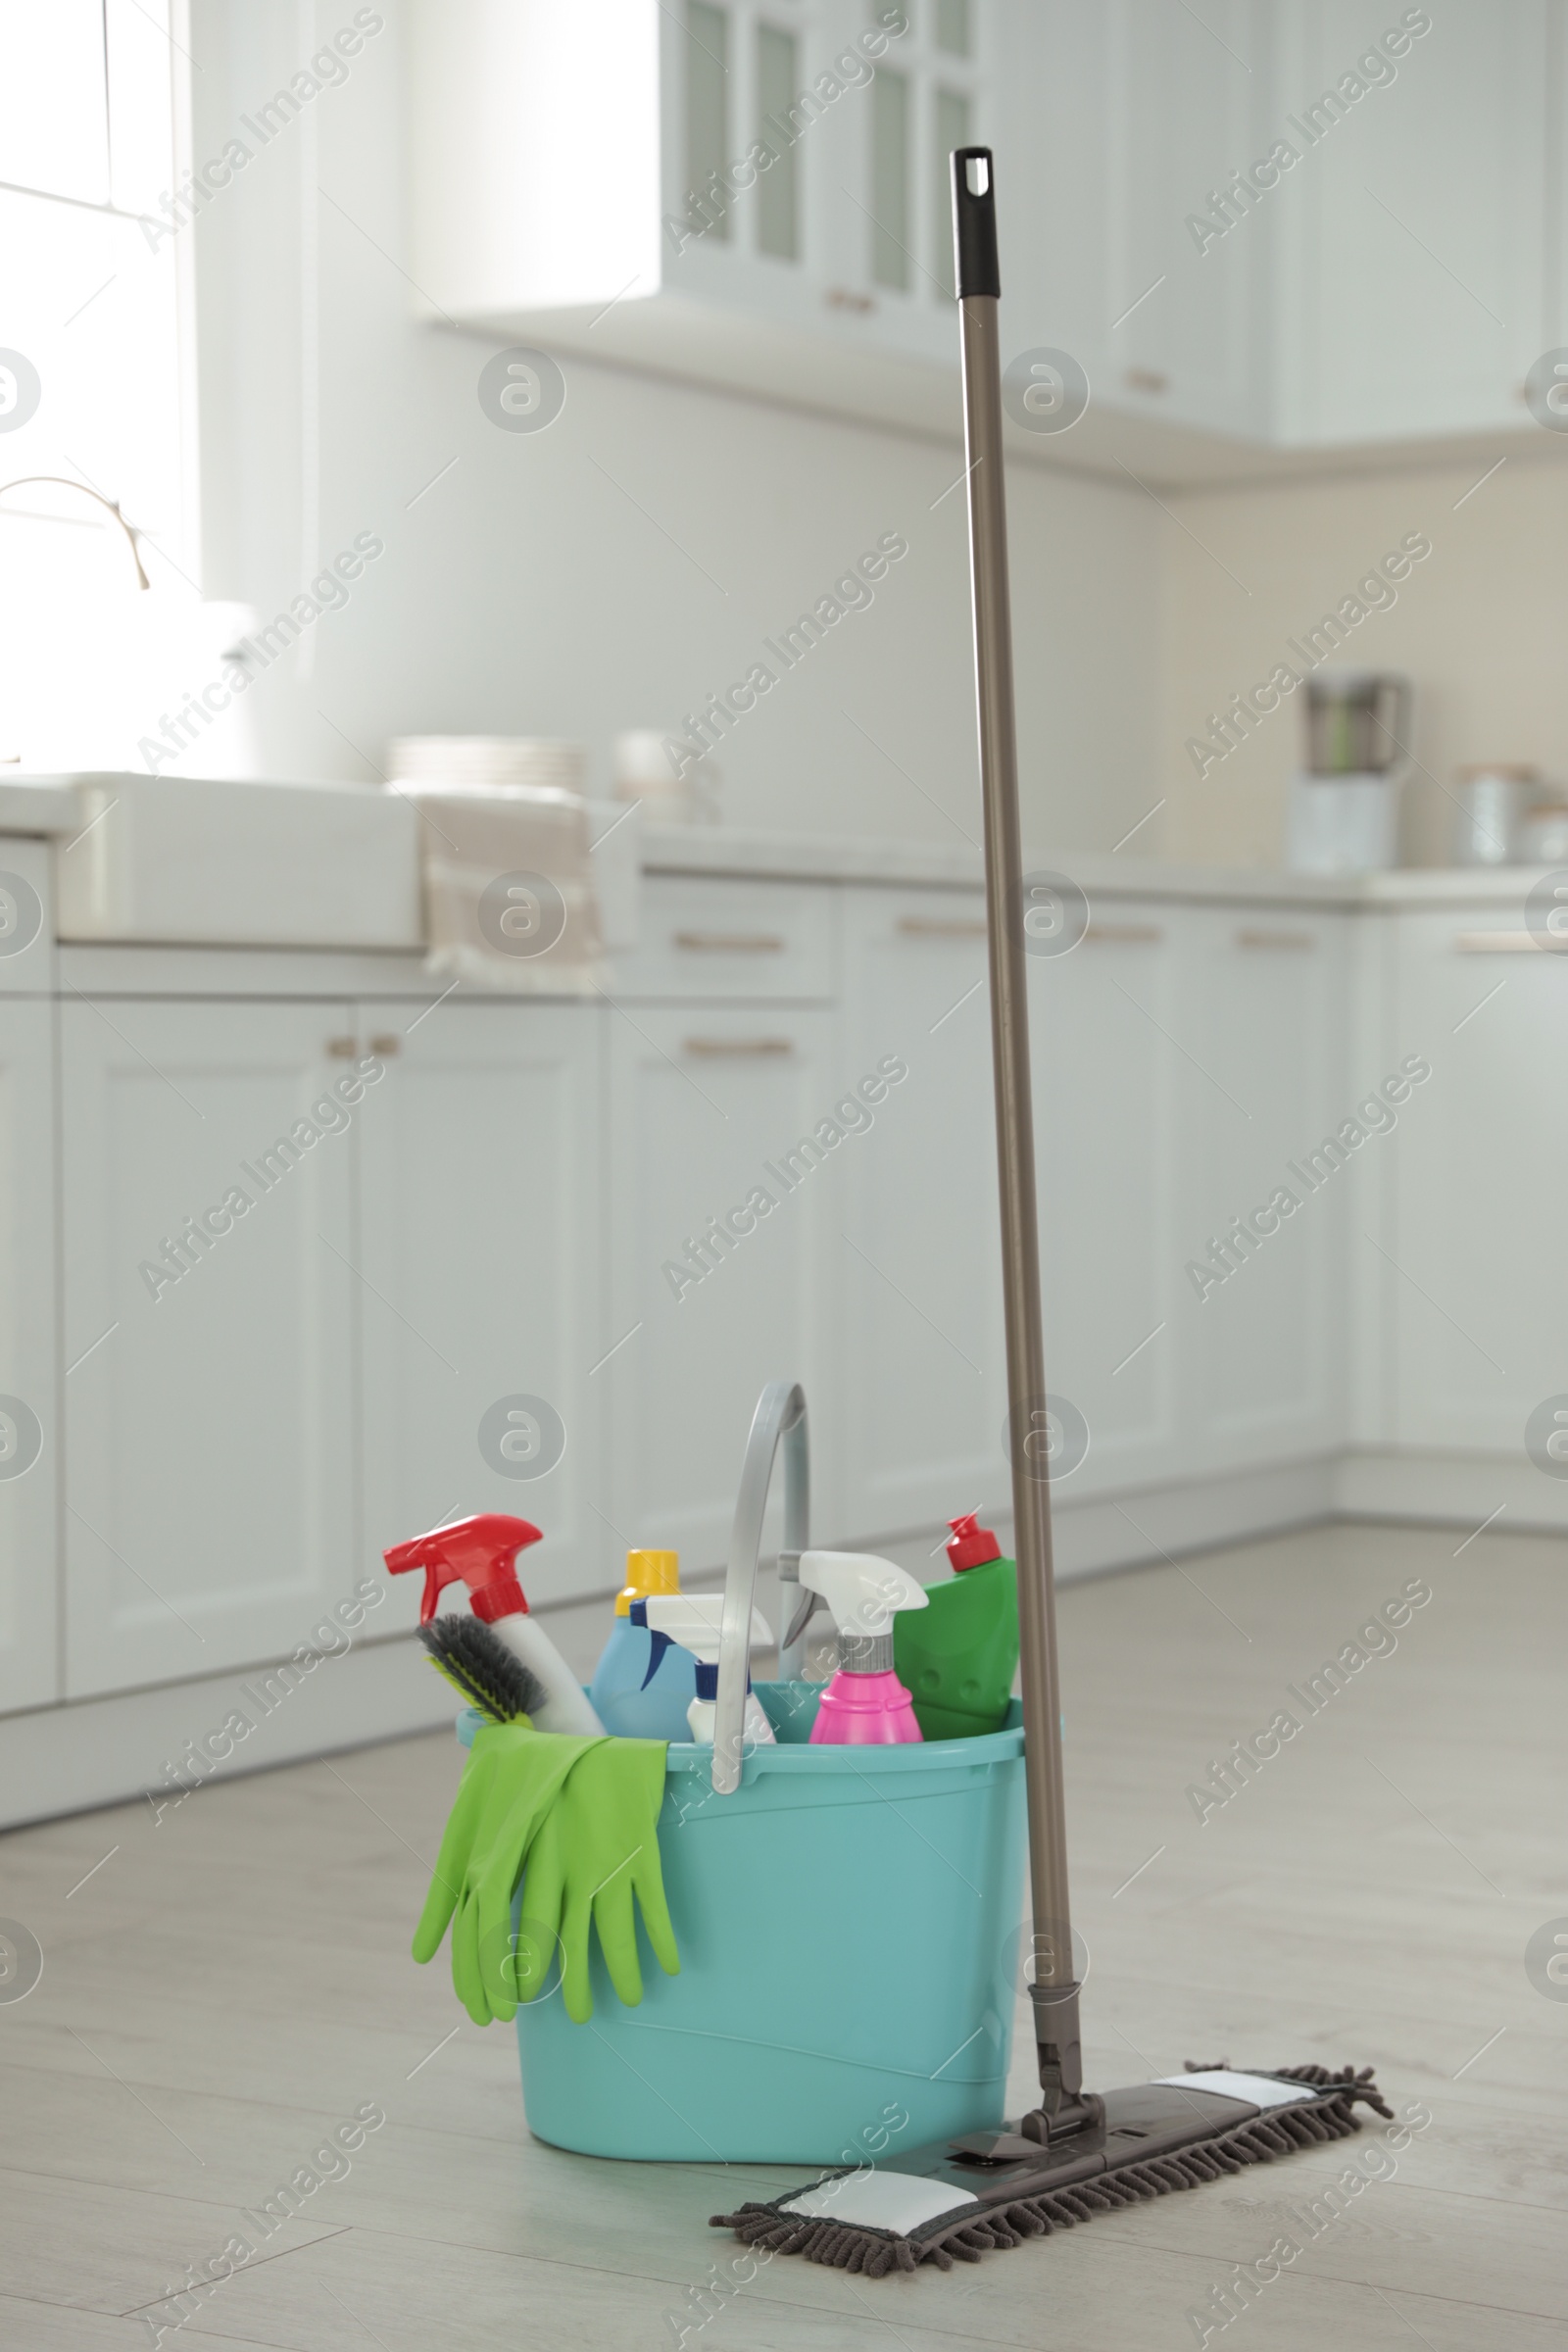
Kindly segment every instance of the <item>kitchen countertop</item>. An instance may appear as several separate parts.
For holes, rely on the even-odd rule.
[[[1384,906],[1518,905],[1547,869],[1532,867],[1413,868],[1361,876],[1302,876],[1274,868],[1191,865],[1152,859],[1129,859],[1111,853],[1044,849],[1025,845],[1025,871],[1049,870],[1068,877],[1093,898],[1141,898],[1221,904],[1266,904],[1342,908]],[[644,826],[642,856],[644,871],[892,885],[978,888],[984,879],[979,849],[933,843],[785,834],[711,827]]]
[[[1519,906],[1547,869],[1526,866],[1405,869],[1360,876],[1303,876],[1269,867],[1210,866],[1025,845],[1025,870],[1063,873],[1094,899],[1133,899],[1354,909],[1385,906]],[[641,858],[644,872],[831,883],[978,889],[984,876],[979,845],[803,834],[717,827],[643,825]],[[76,779],[21,776],[0,781],[0,835],[69,836],[82,823]],[[323,786],[359,795],[376,787]]]

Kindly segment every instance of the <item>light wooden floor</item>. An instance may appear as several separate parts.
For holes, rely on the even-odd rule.
[[[44,1977],[27,1998],[0,2006],[0,2341],[25,2352],[115,2352],[155,2340],[146,2314],[362,2102],[378,2101],[389,2118],[335,2182],[165,2343],[412,2352],[673,2346],[672,2312],[702,2352],[1018,2346],[1147,2352],[1199,2340],[1187,2312],[1267,2249],[1344,2158],[1298,2158],[956,2270],[875,2283],[779,2259],[701,2329],[686,2294],[735,2250],[706,2217],[760,2187],[755,2174],[597,2164],[532,2143],[524,2128],[511,2033],[460,2025],[444,1962],[418,1970],[406,1949],[459,1765],[450,1740],[416,1740],[205,1790],[154,1828],[145,1806],[80,1817],[0,1839],[0,1915],[24,1922],[45,1949]],[[1568,2006],[1534,1989],[1523,1965],[1531,1933],[1568,1910],[1564,1823],[1568,1557],[1551,1539],[1353,1527],[1311,1532],[1066,1590],[1061,1599],[1071,1824],[1079,1921],[1093,1959],[1085,2009],[1092,2082],[1131,2081],[1195,2060],[1373,2062],[1393,2102],[1425,2101],[1432,2125],[1214,2343],[1541,2352],[1568,2341]],[[1235,1800],[1200,1828],[1183,1791],[1413,1576],[1435,1594],[1400,1637]]]

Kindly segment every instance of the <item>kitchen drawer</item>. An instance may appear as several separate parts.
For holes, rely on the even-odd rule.
[[[833,886],[655,875],[646,877],[640,922],[641,943],[635,952],[614,959],[613,995],[629,999],[826,1002],[837,996],[838,893]]]

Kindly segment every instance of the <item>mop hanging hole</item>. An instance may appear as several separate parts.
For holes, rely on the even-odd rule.
[[[989,158],[977,155],[966,158],[965,171],[965,182],[968,194],[978,198],[987,195],[990,186]]]

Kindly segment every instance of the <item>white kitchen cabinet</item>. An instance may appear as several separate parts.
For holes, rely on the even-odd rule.
[[[479,1511],[509,1512],[541,1526],[545,1540],[522,1555],[518,1573],[531,1601],[619,1584],[617,1544],[609,1526],[602,1380],[589,1376],[603,1348],[601,1180],[603,1007],[523,1000],[447,1002],[428,1008],[393,1004],[362,1005],[358,1027],[387,1064],[361,1129],[360,1314],[364,1394],[363,1572],[377,1575],[386,1546],[446,1520]]]
[[[1172,1021],[1181,1049],[1177,1081],[1181,1104],[1175,1192],[1181,1271],[1170,1337],[1182,1380],[1183,1452],[1189,1472],[1223,1472],[1329,1452],[1347,1443],[1349,1383],[1347,1348],[1348,1236],[1353,1216],[1367,1214],[1383,1137],[1373,1135],[1331,1174],[1316,1177],[1308,1159],[1386,1073],[1380,1068],[1349,1069],[1347,917],[1302,910],[1180,909],[1183,970]],[[1289,1215],[1271,1201],[1282,1187],[1299,1202]]]
[[[649,876],[642,887],[637,948],[614,958],[612,992],[618,1001],[659,1000],[739,1002],[774,1000],[831,1002],[838,987],[836,893],[808,884],[728,877],[659,875]]]
[[[1041,346],[1067,349],[1087,368],[1103,435],[1048,449],[1065,462],[1103,465],[1119,448],[1172,479],[1213,476],[1212,434],[1289,450],[1529,426],[1518,391],[1532,361],[1563,339],[1563,0],[1453,0],[1396,60],[1372,47],[1415,11],[1370,20],[1357,0],[1308,7],[1265,1],[911,0],[871,70],[864,44],[892,12],[869,0],[623,0],[588,13],[525,0],[412,0],[409,23],[414,260],[420,308],[510,341],[594,356],[852,414],[956,431],[957,341],[951,306],[946,151],[971,138],[996,145],[1000,165],[1004,358]],[[768,117],[800,125],[768,170],[693,209],[691,193],[746,153]],[[1282,176],[1267,160],[1282,141],[1298,152]],[[1204,217],[1230,224],[1206,241],[1187,225]]]
[[[1186,220],[1207,209],[1207,192],[1265,150],[1272,11],[1251,0],[1212,0],[1200,16],[1157,0],[1113,0],[1091,14],[1102,51],[1099,220],[1103,255],[1091,332],[1090,375],[1103,402],[1213,432],[1262,437],[1269,428],[1270,354],[1267,328],[1271,256],[1267,213],[1200,250]]]
[[[58,1697],[59,1430],[56,1277],[57,1264],[53,1007],[48,1002],[0,997],[0,1710],[44,1704]]]
[[[1378,1233],[1384,1314],[1393,1333],[1392,1437],[1397,1445],[1522,1455],[1526,1418],[1543,1400],[1568,1392],[1568,1272],[1562,1241],[1562,1207],[1568,1177],[1568,1101],[1560,1080],[1568,1051],[1568,958],[1510,947],[1525,929],[1519,913],[1493,907],[1399,914],[1388,1046],[1391,1061],[1411,1053],[1429,1060],[1433,1075],[1413,1092],[1391,1145],[1393,1172],[1388,1227]]]
[[[840,1527],[841,1394],[838,1300],[846,1270],[846,1163],[869,1139],[819,1140],[837,1101],[860,1072],[837,1052],[835,1015],[825,1009],[770,1004],[751,1008],[639,1005],[610,1013],[608,1152],[610,1286],[591,1377],[606,1390],[613,1446],[607,1542],[678,1548],[688,1570],[710,1569],[725,1562],[745,1439],[761,1387],[774,1378],[803,1382],[810,1414],[813,1528],[821,1535]]]
[[[1267,202],[1282,223],[1277,437],[1289,445],[1369,441],[1529,424],[1519,391],[1531,363],[1559,338],[1555,233],[1548,241],[1548,117],[1556,101],[1550,74],[1564,32],[1560,0],[1473,0],[1430,13],[1431,26],[1396,63],[1396,77],[1312,119],[1307,111],[1354,72],[1375,25],[1357,0],[1325,0],[1321,6],[1281,10],[1281,134],[1303,152]]]
[[[1010,1498],[1002,1436],[1006,1407],[984,905],[979,892],[874,890],[846,893],[842,1072],[853,1084],[872,1076],[889,1057],[907,1071],[866,1114],[875,1122],[841,1151],[844,1213],[837,1291],[842,1336],[845,1528],[858,1541],[934,1525],[977,1506],[1006,1509]]]
[[[353,1022],[346,1004],[71,999],[61,1005],[65,1437],[66,1691],[72,1697],[205,1674],[292,1652],[356,1580],[354,1335],[363,1285],[354,1218],[355,1158],[381,1106],[374,1085],[350,1108],[330,1089],[354,1090]]]
[[[520,343],[614,360],[766,394],[886,416],[909,404],[930,420],[956,420],[956,330],[952,307],[947,151],[989,132],[990,90],[1003,70],[999,0],[923,0],[906,11],[865,0],[618,0],[592,12],[518,0],[414,0],[409,10],[414,267],[421,309]],[[935,385],[908,371],[910,359],[944,368]],[[776,158],[764,171],[742,161],[760,145]]]
[[[1088,1429],[1088,1456],[1070,1470],[1060,1461],[1066,1494],[1075,1497],[1167,1474],[1177,1467],[1178,1378],[1171,1345],[1178,1260],[1173,1206],[1176,1167],[1176,1074],[1177,925],[1185,910],[1126,901],[1097,912],[1080,944],[1063,955],[1030,956],[1030,1008],[1048,1389],[1075,1408]]]

